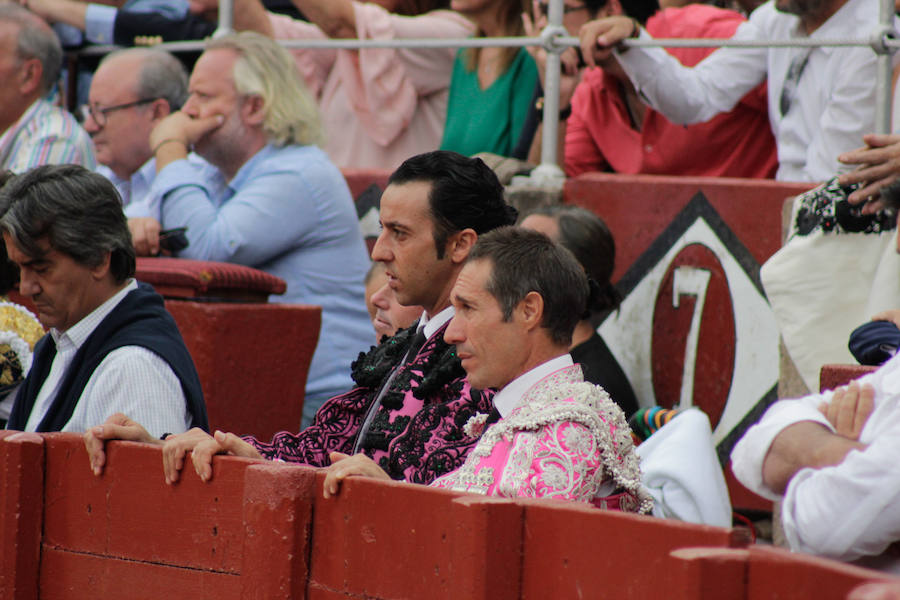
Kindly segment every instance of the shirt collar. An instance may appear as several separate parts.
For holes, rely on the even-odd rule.
[[[572,366],[574,363],[570,354],[566,353],[543,363],[533,368],[515,379],[501,389],[493,398],[494,405],[502,417],[506,417],[517,407],[528,390],[544,378],[564,368]]]
[[[138,287],[136,280],[132,278],[124,288],[119,291],[66,331],[60,331],[55,328],[51,328],[50,333],[58,347],[65,337],[77,350],[84,343],[94,330],[123,299],[129,293]]]
[[[427,313],[423,312],[416,331],[423,330],[426,340],[430,339],[438,329],[451,320],[454,314],[453,306],[449,306],[444,309],[429,319]]]

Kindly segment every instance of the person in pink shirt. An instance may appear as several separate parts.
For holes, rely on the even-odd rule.
[[[650,512],[653,501],[641,485],[639,463],[623,413],[602,388],[584,381],[580,365],[574,364],[568,351],[573,329],[589,300],[590,288],[584,271],[572,255],[541,233],[516,227],[504,227],[480,236],[452,290],[451,299],[455,312],[443,338],[453,344],[472,385],[498,389],[492,412],[472,415],[463,431],[472,438],[480,438],[461,467],[433,481],[431,486],[503,497],[551,498],[590,503],[601,508],[642,513]],[[333,457],[324,484],[325,497],[339,493],[342,480],[353,475],[388,477],[372,460],[364,456]]]
[[[571,105],[572,113],[565,126],[564,169],[569,177],[592,171],[611,171],[620,173],[773,178],[778,165],[775,142],[769,125],[766,84],[762,83],[748,93],[731,111],[723,113],[706,122],[687,126],[673,122],[643,102],[629,79],[615,59],[611,57],[601,68],[587,69],[572,98]],[[745,18],[737,12],[700,4],[690,4],[682,8],[669,8],[656,13],[646,21],[645,27],[655,38],[730,38]],[[684,65],[692,67],[716,49],[711,48],[666,48]],[[632,0],[609,0],[601,16],[630,14]]]
[[[301,74],[318,100],[326,136],[325,151],[340,168],[367,168],[392,170],[410,156],[437,149],[441,140],[447,108],[448,90],[456,48],[377,49],[354,50],[292,49]],[[474,33],[474,25],[460,14],[447,10],[448,0],[377,0],[367,3],[350,0],[292,0],[312,23],[266,12],[260,0],[237,0],[235,4],[235,28],[254,30],[280,40],[311,40],[331,38],[398,39],[465,38]],[[218,0],[201,0],[215,4]]]

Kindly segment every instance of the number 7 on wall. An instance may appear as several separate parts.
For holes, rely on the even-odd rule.
[[[711,275],[709,271],[705,269],[687,266],[679,266],[674,270],[672,299],[674,308],[680,308],[680,299],[682,295],[694,296],[696,300],[689,330],[685,343],[684,363],[679,405],[682,408],[693,406],[693,391],[700,327],[707,290]]]

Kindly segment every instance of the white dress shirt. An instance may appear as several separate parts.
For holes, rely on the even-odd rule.
[[[502,388],[493,398],[493,403],[502,417],[507,417],[521,402],[526,392],[537,383],[549,375],[559,370],[574,365],[572,357],[567,353],[543,363],[522,374]]]
[[[192,425],[181,383],[167,362],[152,351],[139,346],[124,346],[111,352],[101,361],[88,381],[72,415],[62,431],[83,432],[88,428],[102,423],[114,413],[121,412],[141,423],[153,436],[186,431]],[[76,353],[96,328],[125,297],[130,292],[138,287],[133,278],[125,287],[65,332],[51,329],[50,334],[56,343],[57,351],[47,378],[39,391],[25,428],[26,431],[36,431],[56,396],[65,374]]]
[[[795,58],[809,51],[804,48],[721,48],[694,67],[684,67],[662,48],[632,48],[616,56],[645,100],[675,123],[688,124],[704,122],[721,112],[730,111],[746,93],[768,78],[768,107],[770,124],[777,143],[779,166],[776,179],[788,181],[821,181],[850,168],[836,161],[838,154],[862,146],[862,135],[874,131],[876,55],[869,47],[820,47],[812,50],[793,95],[790,110],[782,117],[780,102],[787,72]],[[777,11],[772,1],[760,6],[737,30],[732,40],[814,39],[860,37],[871,33],[877,25],[878,11],[877,0],[848,0],[836,13],[810,35],[806,35],[797,16]],[[641,38],[650,39],[642,29]]]
[[[149,211],[148,201],[147,197],[156,174],[155,158],[151,158],[126,180],[118,176],[108,167],[104,165],[98,165],[96,172],[110,180],[121,196],[123,207],[128,218],[153,216]]]
[[[864,451],[851,451],[840,465],[819,469],[803,468],[791,480],[784,496],[783,517],[785,536],[792,549],[844,560],[872,557],[864,561],[867,566],[900,572],[900,557],[880,556],[890,544],[900,540],[900,410],[900,356],[895,356],[878,370],[860,379],[860,383],[869,383],[875,388],[875,409],[862,430],[860,441],[869,445]],[[764,485],[762,479],[762,466],[774,438],[788,426],[803,421],[817,422],[833,431],[832,427],[816,407],[823,402],[830,402],[833,392],[827,392],[793,400],[783,400],[770,407],[759,422],[747,431],[732,452],[732,468],[738,479],[753,492],[775,500],[779,496]]]

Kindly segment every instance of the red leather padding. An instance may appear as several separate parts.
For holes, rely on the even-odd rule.
[[[269,294],[283,294],[286,289],[286,282],[280,278],[259,270],[236,264],[161,257],[157,258],[142,258],[137,259],[137,279],[153,285],[157,292],[168,298],[187,298],[202,297],[223,298],[246,301],[265,302]]]

